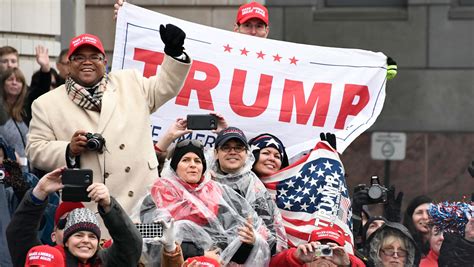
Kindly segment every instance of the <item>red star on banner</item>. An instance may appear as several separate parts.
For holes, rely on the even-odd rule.
[[[296,56],[291,57],[293,58],[289,58],[290,62],[290,64],[292,64],[296,65],[296,62],[299,60],[294,57]]]
[[[229,44],[226,45],[222,47],[224,47],[224,52],[228,52],[231,53],[232,46],[231,48]]]
[[[278,55],[280,54],[277,54],[272,57],[274,57],[274,61],[276,61],[280,62],[280,59],[283,58]]]
[[[257,53],[255,54],[257,54],[257,58],[265,59],[264,58],[264,56],[267,54],[265,54],[261,51]]]
[[[243,55],[247,56],[247,55],[249,51],[244,48],[239,50],[241,51],[241,55]]]

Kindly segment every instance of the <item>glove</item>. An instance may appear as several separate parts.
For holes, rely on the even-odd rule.
[[[329,133],[330,132],[326,133],[320,133],[320,137],[321,141],[327,141],[332,148],[336,150],[337,150],[336,145],[336,138],[335,134]]]
[[[183,54],[184,46],[183,48],[185,38],[186,36],[185,32],[178,27],[172,24],[166,24],[166,26],[160,24],[160,35],[162,40],[165,45],[164,52],[168,55],[172,57],[177,57]]]
[[[368,193],[368,188],[364,186],[364,188],[359,190],[354,190],[353,198],[352,203],[352,213],[360,217],[362,212],[362,206],[370,204]]]
[[[395,197],[395,187],[391,186],[388,191],[387,194],[387,201],[384,205],[384,216],[388,221],[395,222],[400,222],[401,220],[401,216],[400,216],[403,197],[403,192],[399,192],[396,198]]]
[[[175,252],[176,248],[175,240],[174,221],[172,218],[170,222],[158,221],[158,223],[161,223],[163,227],[163,236],[159,238],[154,238],[158,241],[163,245],[165,250],[168,252]]]
[[[397,65],[396,61],[394,61],[391,57],[387,57],[387,75],[386,73],[387,80],[391,80],[396,77],[397,73]]]

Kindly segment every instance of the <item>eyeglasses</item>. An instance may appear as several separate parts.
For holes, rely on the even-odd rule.
[[[403,250],[400,250],[396,251],[392,249],[381,249],[381,251],[385,256],[389,256],[393,257],[396,253],[398,257],[406,257],[407,255],[407,251]]]
[[[179,148],[187,146],[190,144],[201,149],[204,147],[200,141],[198,140],[194,140],[187,139],[180,141],[176,144],[176,148]]]
[[[232,150],[233,150],[237,153],[241,153],[242,151],[246,150],[246,147],[242,145],[234,146],[224,145],[220,147],[219,148],[219,149],[227,153],[228,153]]]
[[[63,230],[64,229],[67,222],[67,217],[64,218],[60,219],[59,219],[57,224],[57,228],[60,230]]]
[[[82,63],[88,60],[94,63],[96,63],[100,62],[104,60],[104,58],[103,56],[98,54],[92,55],[88,57],[84,55],[80,55],[72,55],[70,58],[70,60],[76,63]]]

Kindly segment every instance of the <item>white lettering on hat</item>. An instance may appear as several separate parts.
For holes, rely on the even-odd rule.
[[[243,8],[241,11],[242,16],[243,16],[250,13],[255,13],[259,14],[264,17],[265,17],[265,11],[262,9],[258,7],[245,7],[247,8]]]

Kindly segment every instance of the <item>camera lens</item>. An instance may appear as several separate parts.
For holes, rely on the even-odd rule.
[[[382,189],[378,186],[371,186],[368,191],[368,197],[374,200],[380,199],[382,197],[383,193]]]
[[[91,139],[89,139],[86,144],[87,149],[94,151],[94,150],[98,150],[98,149],[100,145],[99,141],[97,139],[93,138]]]
[[[328,256],[332,255],[332,249],[329,247],[325,248],[324,247],[321,251],[322,255],[324,256]]]

